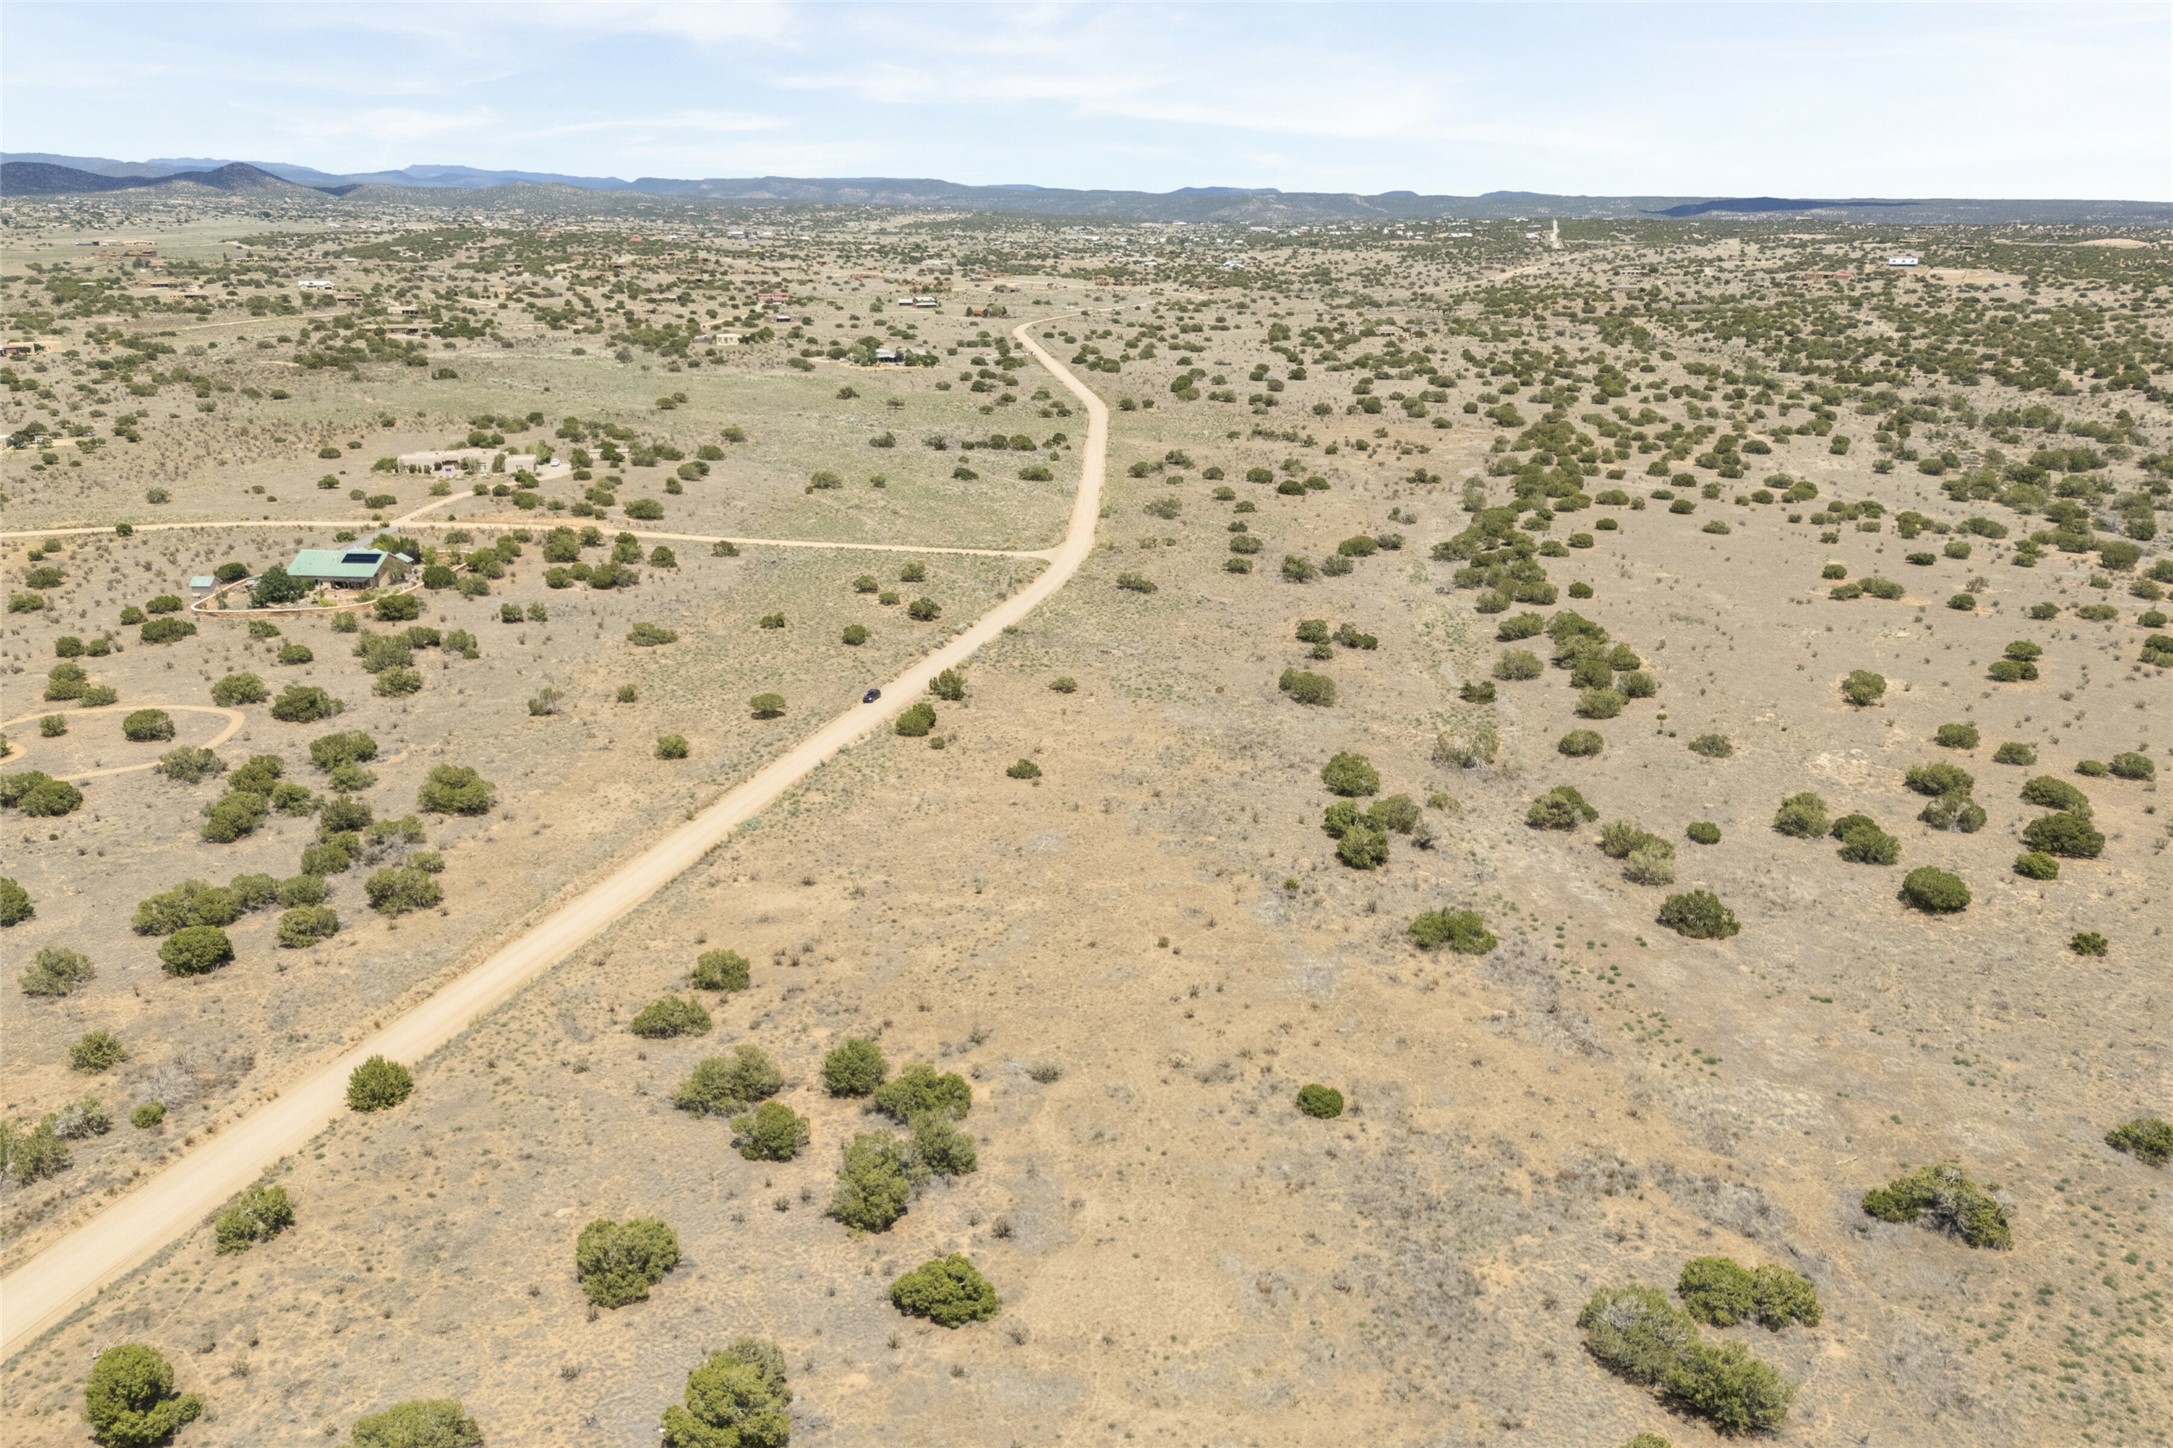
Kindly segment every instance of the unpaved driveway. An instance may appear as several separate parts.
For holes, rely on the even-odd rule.
[[[1065,541],[1048,553],[1048,570],[918,663],[882,685],[883,701],[838,716],[679,828],[405,1014],[283,1088],[278,1097],[243,1116],[0,1280],[0,1358],[11,1357],[109,1283],[138,1266],[253,1181],[267,1165],[300,1148],[342,1110],[348,1075],[371,1054],[411,1063],[429,1055],[536,976],[646,900],[818,766],[887,722],[922,695],[937,673],[961,663],[1064,586],[1092,550],[1105,472],[1108,412],[1104,403],[1026,333],[1031,323],[1014,328],[1014,335],[1087,408],[1089,424],[1078,489]]]

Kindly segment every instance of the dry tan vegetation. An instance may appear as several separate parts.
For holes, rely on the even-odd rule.
[[[1083,433],[1032,395],[1050,379],[1022,366],[1012,404],[953,389],[985,327],[964,305],[1053,313],[1051,351],[1126,356],[1115,376],[1073,366],[1120,410],[1096,555],[1062,594],[978,657],[927,738],[879,737],[835,760],[659,896],[427,1062],[398,1110],[343,1119],[269,1174],[294,1195],[297,1226],[237,1259],[196,1231],[5,1367],[8,1421],[23,1441],[77,1442],[84,1365],[111,1342],[155,1342],[214,1411],[177,1441],[312,1441],[404,1397],[458,1396],[494,1443],[646,1441],[701,1355],[749,1332],[785,1348],[797,1442],[1618,1443],[1641,1431],[1721,1441],[1587,1355],[1575,1319],[1598,1287],[1673,1284],[1686,1258],[1717,1253],[1804,1272],[1825,1307],[1817,1327],[1719,1329],[1799,1385],[1780,1442],[2162,1443],[2168,1391],[2164,1176],[2102,1141],[2116,1122],[2166,1111],[2167,826],[2155,782],[2074,772],[2130,750],[2164,762],[2167,669],[2140,662],[2156,537],[2128,567],[2080,550],[2013,562],[2046,517],[1941,487],[1991,460],[1998,409],[2048,402],[2078,424],[2129,427],[2082,476],[2098,543],[2167,510],[2163,394],[1974,384],[1849,382],[1824,431],[1774,439],[1741,480],[1622,442],[1581,484],[1636,499],[1552,511],[1537,537],[1591,543],[1537,558],[1563,596],[1487,614],[1434,548],[1513,496],[1503,457],[1560,386],[1568,423],[1615,404],[1757,437],[1815,416],[1827,377],[1781,372],[1721,312],[1807,294],[1794,274],[1884,254],[1881,233],[1717,237],[1599,224],[1547,259],[1503,238],[1422,250],[1359,231],[1255,245],[1245,275],[1128,273],[1037,225],[1014,227],[1011,291],[961,277],[918,336],[961,353],[933,369],[790,368],[780,339],[682,374],[532,325],[452,351],[458,384],[365,362],[362,394],[312,373],[300,409],[343,443],[382,408],[399,418],[346,461],[446,440],[480,410],[617,419],[690,447],[736,424],[748,437],[650,523],[569,518],[617,529],[1038,550],[1059,536],[1077,456],[956,449],[984,432]],[[60,820],[7,815],[9,867],[39,911],[7,934],[11,962],[52,941],[85,950],[100,975],[78,996],[0,1001],[14,1123],[98,1093],[116,1118],[61,1174],[4,1192],[8,1266],[380,1014],[413,1000],[1031,576],[1034,559],[685,546],[630,591],[546,588],[542,512],[482,514],[466,499],[405,529],[429,546],[482,515],[534,531],[488,597],[432,591],[426,624],[474,632],[481,658],[431,657],[420,693],[385,700],[322,621],[254,643],[230,620],[152,647],[115,616],[231,556],[261,566],[322,530],[240,528],[68,539],[46,611],[8,617],[8,716],[30,715],[57,636],[114,630],[126,650],[80,663],[127,704],[198,703],[231,670],[324,685],[350,708],[328,724],[277,724],[254,705],[226,757],[276,751],[309,784],[308,739],[359,727],[385,746],[367,795],[381,818],[406,813],[431,765],[471,763],[500,789],[491,816],[430,820],[445,908],[385,921],[338,879],[341,933],[311,950],[277,950],[265,914],[234,928],[237,963],[198,980],[166,977],[128,910],[181,878],[291,872],[313,822],[278,818],[231,846],[195,838],[217,784],[115,775]],[[823,1054],[848,1035],[970,1078],[979,1170],[932,1183],[889,1232],[853,1234],[825,1215],[842,1144],[878,1122],[822,1089]],[[2016,247],[1962,228],[1914,244],[2015,277],[1972,290],[1872,275],[1834,293],[1949,316],[1995,300],[2110,313],[2154,388],[2165,386],[2163,317],[2114,310],[2158,278],[2150,253]],[[252,478],[301,518],[355,515],[343,492],[316,492],[306,427],[223,410],[159,436],[177,520],[253,517]],[[1492,686],[1504,618],[1578,612],[1634,651],[1658,693],[1588,720],[1566,669]],[[672,1109],[693,1063],[746,1042],[775,1057],[812,1144],[793,1162],[743,1160],[726,1122]],[[765,252],[714,244],[747,279],[783,273],[818,342],[880,291],[840,279],[890,239],[884,224],[833,219]],[[2015,1232],[2007,1253],[1867,1217],[1859,1199],[1908,1167],[1955,1158],[1994,1190]],[[149,469],[112,445],[73,468],[6,463],[10,527],[130,516]],[[573,1277],[573,1240],[592,1218],[665,1219],[686,1255],[643,1304],[596,1312]],[[1322,764],[1356,751],[1421,815],[1377,870],[1349,869],[1322,828]],[[2105,849],[2040,883],[2013,872],[2035,774],[2083,788]],[[958,1250],[1001,1294],[995,1320],[952,1332],[899,1316],[884,1294],[899,1272]],[[709,1035],[644,1040],[628,1024],[717,948],[753,962],[749,991],[711,994]],[[1899,838],[1898,865],[1863,865],[1771,828],[1780,800],[1802,790]],[[89,718],[59,740],[14,726],[9,767],[75,771],[158,753]],[[1931,829],[1906,770],[1959,763],[1988,817],[1974,834]],[[1673,843],[1674,886],[1633,884],[1597,840],[1616,820]],[[1742,933],[1691,941],[1655,923],[1662,899],[1697,887],[1727,902]],[[1501,943],[1481,957],[1414,947],[1415,915],[1476,909]],[[1959,874],[1975,896],[1958,917],[1907,909],[1899,882],[1921,864]],[[69,1071],[67,1046],[92,1027],[120,1034],[133,1059],[94,1081]],[[1526,826],[1533,796],[1571,783],[1600,816],[1567,832]],[[1393,533],[1403,542],[1301,585],[1278,565]],[[932,625],[852,590],[861,572],[944,605]],[[1900,599],[1834,599],[1828,565],[1904,585]],[[1375,636],[1317,659],[1294,630],[1313,618]],[[1288,667],[1332,677],[1335,705],[1310,709],[1277,686]],[[2034,682],[1986,680],[2012,639],[2043,646]],[[1447,400],[1361,413],[1353,382],[1418,398],[1435,373]],[[1168,384],[1195,364],[1242,399],[1181,401]],[[442,259],[359,264],[342,282],[430,277]],[[1336,1085],[1350,1109],[1315,1121],[1292,1104],[1304,1083]],[[927,223],[918,239],[991,255],[985,234]],[[1753,502],[1768,473],[1814,484],[1815,498]],[[1850,669],[1889,681],[1876,708],[1842,700]],[[162,1129],[131,1129],[120,1108],[167,1101]],[[32,534],[8,541],[9,590],[24,586]],[[658,649],[623,643],[640,619],[679,631]],[[759,723],[744,701],[773,688],[793,707]],[[1593,398],[1602,359],[1639,391]],[[1596,756],[1557,752],[1572,728],[1604,736]],[[1960,399],[1883,435],[1924,394]],[[499,624],[505,603],[545,605],[549,621]],[[1957,721],[1979,728],[1970,751],[1931,742]],[[2034,767],[1992,762],[2003,741],[2033,745]],[[526,699],[558,687],[564,712],[531,719]],[[688,736],[687,761],[652,757],[663,732]]]

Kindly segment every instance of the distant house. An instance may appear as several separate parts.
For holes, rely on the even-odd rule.
[[[212,575],[194,575],[189,580],[189,588],[195,596],[202,597],[211,593],[217,588],[217,579]]]
[[[338,588],[360,589],[378,586],[402,576],[409,561],[400,555],[367,548],[361,549],[304,549],[299,551],[286,569],[291,577],[311,583]]]
[[[1889,256],[1886,260],[1886,264],[1891,267],[1915,267],[1919,265],[1919,258],[1913,254],[1897,254]]]

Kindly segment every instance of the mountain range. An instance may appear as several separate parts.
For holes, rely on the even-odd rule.
[[[2109,200],[1797,199],[1770,197],[1576,196],[1498,190],[1475,196],[1422,195],[1408,190],[1376,194],[1287,192],[1272,188],[1190,187],[1166,193],[1011,185],[969,185],[928,178],[615,178],[444,165],[413,165],[396,170],[341,174],[290,163],[161,157],[139,162],[46,153],[0,153],[0,197],[41,197],[125,191],[248,194],[268,199],[486,203],[536,198],[542,189],[567,200],[575,193],[756,204],[918,207],[1117,220],[1297,224],[1353,220],[1560,218],[1610,219],[1781,216],[1929,224],[2022,222],[2173,226],[2173,204]]]

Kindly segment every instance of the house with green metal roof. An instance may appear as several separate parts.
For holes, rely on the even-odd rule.
[[[368,548],[338,549],[301,549],[286,569],[291,577],[314,584],[353,589],[370,588],[396,579],[405,566],[401,555]]]

